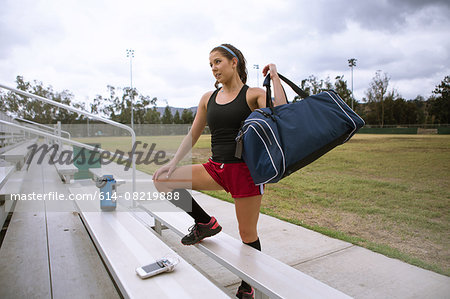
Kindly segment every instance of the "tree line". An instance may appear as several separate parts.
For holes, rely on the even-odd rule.
[[[394,89],[389,89],[390,76],[377,70],[361,102],[356,101],[352,102],[352,95],[343,76],[337,76],[333,84],[329,78],[321,79],[313,75],[301,81],[300,87],[308,94],[315,94],[325,90],[334,89],[351,108],[353,104],[355,111],[365,120],[367,125],[385,126],[390,125],[401,125],[450,124],[450,76],[446,76],[436,87],[431,96],[427,99],[419,95],[413,99],[406,100]],[[54,90],[51,86],[45,87],[41,81],[27,82],[21,76],[16,76],[17,88],[79,109],[106,117],[117,122],[127,124],[131,123],[131,98],[133,100],[134,124],[192,124],[195,114],[189,109],[184,109],[181,114],[177,111],[173,115],[169,106],[165,107],[164,113],[161,115],[156,106],[157,98],[142,94],[135,88],[122,88],[107,86],[107,95],[97,95],[90,104],[82,103],[74,101],[74,96],[68,89],[60,92]],[[0,110],[6,111],[9,115],[26,119],[41,123],[51,124],[60,121],[64,123],[86,123],[86,117],[34,100],[30,100],[14,93],[0,90]],[[292,101],[299,101],[298,96]]]
[[[389,89],[390,78],[387,74],[377,70],[361,102],[353,101],[353,109],[364,119],[367,125],[371,125],[383,127],[387,125],[431,125],[450,124],[450,76],[446,76],[434,89],[431,96],[427,99],[420,95],[413,99],[408,100],[404,98],[394,89]],[[352,107],[352,95],[343,76],[336,77],[334,85],[329,78],[321,80],[313,75],[302,81],[300,86],[308,95],[317,93],[325,90],[334,89],[349,106]],[[297,96],[294,101],[299,99]]]

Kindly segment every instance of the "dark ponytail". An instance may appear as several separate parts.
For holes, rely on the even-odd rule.
[[[240,50],[239,50],[235,47],[229,44],[223,44],[220,46],[213,48],[210,53],[214,52],[216,51],[221,53],[222,55],[231,60],[235,57],[238,59],[237,71],[241,80],[244,84],[247,82],[247,74],[246,61],[243,55]],[[216,89],[219,88],[219,84],[216,80],[215,85]],[[233,52],[231,53],[226,49],[221,46],[223,46],[227,48]],[[233,55],[234,52],[236,56]]]

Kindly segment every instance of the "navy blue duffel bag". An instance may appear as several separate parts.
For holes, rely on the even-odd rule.
[[[315,95],[309,96],[299,87],[283,76],[279,75],[281,79],[289,85],[303,100],[274,107],[271,99],[270,78],[268,74],[264,83],[267,90],[267,108],[257,109],[250,114],[243,124],[237,137],[236,156],[243,158],[249,169],[255,184],[274,183],[314,161],[335,147],[346,142],[365,124],[363,119],[356,114],[340,97],[335,91],[331,90],[322,92]]]

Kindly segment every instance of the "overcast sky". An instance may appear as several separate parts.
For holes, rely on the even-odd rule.
[[[221,43],[231,43],[242,51],[247,60],[250,86],[256,86],[258,79],[254,65],[262,66],[271,62],[277,63],[279,72],[298,83],[312,74],[323,79],[329,76],[333,83],[336,76],[343,75],[351,87],[351,74],[347,59],[356,58],[357,64],[354,70],[354,91],[356,99],[361,100],[377,70],[387,73],[391,78],[390,87],[396,89],[405,99],[412,99],[419,95],[427,97],[450,71],[450,1],[339,0],[297,1],[293,0],[221,1],[189,1],[45,0],[0,0],[0,83],[15,87],[15,77],[20,74],[27,81],[38,80],[58,91],[66,89],[74,93],[76,101],[89,101],[98,94],[107,95],[106,85],[125,87],[130,85],[130,62],[126,55],[126,48],[134,49],[133,68],[133,85],[143,94],[158,98],[158,106],[165,106],[167,101],[173,107],[195,107],[203,93],[214,88],[208,59],[210,50]],[[263,82],[259,74],[259,86]]]

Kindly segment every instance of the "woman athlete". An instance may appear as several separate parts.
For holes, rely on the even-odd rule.
[[[244,160],[235,157],[236,143],[235,139],[242,123],[254,109],[266,107],[266,92],[260,88],[251,88],[246,85],[247,77],[246,61],[241,51],[229,44],[223,44],[211,50],[209,58],[211,69],[216,82],[216,90],[205,93],[200,100],[197,112],[190,131],[183,140],[174,157],[170,162],[156,171],[153,176],[154,183],[159,192],[178,192],[176,198],[180,199],[172,202],[186,211],[196,222],[189,230],[189,234],[182,238],[182,244],[187,245],[195,244],[206,238],[219,233],[222,229],[215,218],[207,214],[190,195],[186,188],[197,190],[224,190],[230,193],[234,199],[240,237],[244,243],[256,249],[261,250],[257,229],[257,225],[264,186],[254,184]],[[205,164],[186,165],[177,167],[178,162],[189,152],[198,140],[207,124],[211,132],[211,147],[212,157]],[[274,105],[286,104],[286,99],[274,64],[269,64],[263,68],[264,77],[269,71],[273,82],[274,98]],[[239,298],[254,298],[254,289],[243,280],[236,295]]]

